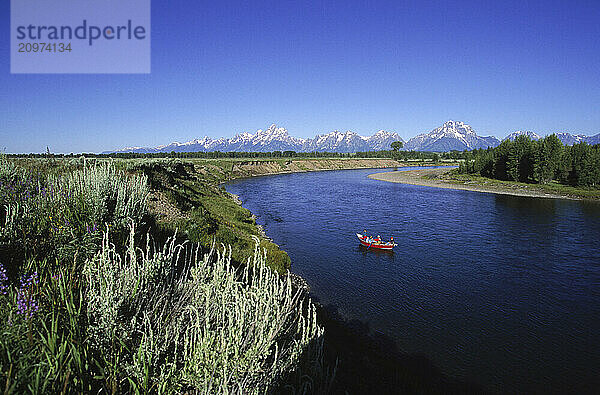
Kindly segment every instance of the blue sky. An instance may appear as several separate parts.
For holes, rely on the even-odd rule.
[[[452,2],[352,1],[176,2],[152,1],[152,72],[148,75],[11,75],[9,55],[9,1],[0,2],[2,21],[0,41],[0,148],[10,152],[43,152],[48,145],[53,152],[96,152],[128,146],[152,146],[202,137],[230,137],[242,131],[252,132],[276,122],[297,137],[309,137],[334,130],[352,130],[367,136],[381,129],[397,132],[406,139],[434,128],[451,118],[471,124],[479,134],[503,137],[515,130],[531,130],[541,134],[563,130],[591,135],[600,133],[600,1],[472,1]]]

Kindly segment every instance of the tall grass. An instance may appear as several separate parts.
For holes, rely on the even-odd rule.
[[[10,286],[7,293],[0,296],[0,383],[5,393],[45,393],[88,392],[93,389],[94,364],[92,357],[92,350],[88,347],[85,324],[85,306],[83,296],[83,288],[75,275],[69,269],[60,269],[53,275],[40,275],[39,279],[25,287]],[[29,300],[35,300],[36,309],[24,310],[17,302],[24,292]]]
[[[0,259],[12,268],[18,268],[18,263],[28,257],[40,258],[51,264],[70,258],[76,254],[83,260],[95,253],[103,230],[108,227],[114,229],[114,233],[127,234],[129,220],[140,224],[147,214],[147,199],[149,192],[146,178],[140,175],[130,176],[118,170],[110,163],[99,165],[89,165],[65,174],[35,175],[9,162],[4,158],[0,158],[0,196],[1,200],[0,217]]]
[[[204,254],[197,244],[175,242],[182,239],[175,235],[159,248],[154,246],[150,232],[141,246],[140,230],[149,214],[146,203],[149,191],[145,176],[130,175],[111,164],[85,165],[62,172],[55,164],[51,172],[26,170],[0,157],[0,339],[0,387],[6,393],[70,393],[74,392],[149,393],[277,392],[285,389],[290,392],[312,392],[329,383],[322,369],[323,329],[317,324],[315,307],[291,286],[289,276],[281,276],[266,266],[267,254],[256,237],[254,252],[240,269],[233,269],[230,246],[214,247]]]
[[[313,355],[308,359],[314,362],[320,359],[323,329],[317,325],[314,305],[300,300],[300,291],[294,291],[288,277],[281,277],[265,266],[265,252],[256,247],[252,262],[238,272],[232,267],[229,252],[224,246],[201,256],[198,247],[186,247],[171,240],[160,250],[152,251],[148,243],[144,251],[135,247],[133,226],[127,251],[121,256],[105,235],[99,254],[85,264],[84,274],[88,285],[87,298],[91,340],[103,355],[119,355],[120,366],[111,373],[115,382],[122,385],[126,377],[131,388],[148,391],[174,390],[178,392],[193,389],[208,393],[223,392],[262,393],[276,386],[299,365],[305,351],[310,350]]]

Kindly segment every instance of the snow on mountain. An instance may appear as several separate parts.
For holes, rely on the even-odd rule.
[[[557,133],[554,133],[562,143],[564,146],[569,146],[583,142],[587,142],[587,143],[592,145],[600,143],[600,134],[596,136],[587,136],[580,134],[573,134],[565,132],[561,132]],[[516,131],[507,136],[503,141],[508,139],[514,141],[517,136],[522,135],[528,136],[531,140],[539,140],[543,137],[533,132],[529,131]]]
[[[201,139],[197,139],[189,141],[184,143],[174,142],[167,145],[162,145],[155,148],[146,148],[147,152],[183,152],[206,151],[210,151],[217,150],[216,146],[217,147],[222,139],[218,140],[213,140],[206,136]],[[128,151],[118,151],[121,152],[130,152]]]
[[[365,138],[360,136],[356,133],[351,131],[344,132],[334,131],[327,134],[319,135],[312,139],[307,139],[301,148],[301,151],[307,152],[311,152],[315,151],[320,152],[348,152],[365,151],[367,146],[368,146]]]
[[[502,140],[509,140],[513,141],[519,136],[523,135],[528,137],[532,140],[539,140],[543,137],[533,132],[529,131],[515,131],[507,136]]]
[[[600,133],[593,136],[586,137],[585,142],[586,142],[591,145],[593,145],[600,144]]]
[[[276,151],[284,151],[288,150],[297,151],[305,140],[291,137],[286,129],[273,124],[265,130],[260,129],[254,134],[246,132],[238,134],[231,139],[225,140],[219,150],[222,151],[231,151],[246,152],[257,151],[261,152]]]
[[[264,130],[260,129],[253,134],[246,132],[240,133],[229,139],[221,138],[215,140],[206,136],[200,139],[196,139],[183,143],[175,142],[153,148],[131,147],[116,151],[109,151],[104,153],[119,152],[146,153],[171,152],[203,152],[214,151],[261,152],[284,151],[309,152],[339,152],[344,153],[377,150],[391,150],[391,143],[395,141],[404,141],[397,133],[381,130],[369,137],[363,137],[352,131],[341,132],[336,130],[325,134],[318,135],[311,139],[304,139],[290,136],[286,129],[273,124]],[[500,141],[492,136],[484,137],[477,135],[471,126],[459,121],[448,121],[441,126],[429,132],[414,137],[404,144],[404,150],[429,151],[442,152],[456,150],[460,151],[499,146]],[[600,134],[590,137],[578,134],[562,133],[556,133],[557,137],[566,145],[571,145],[584,141],[590,144],[600,144]],[[512,133],[504,139],[514,140],[518,135],[525,135],[535,140],[541,139],[539,135],[530,131],[517,131]]]
[[[254,134],[243,132],[230,139],[222,139],[214,140],[208,137],[197,139],[184,143],[175,142],[153,148],[145,148],[139,147],[123,149],[115,152],[134,152],[139,153],[162,152],[197,152],[218,151],[227,152],[231,151],[244,152],[270,152],[274,151],[319,152],[351,152],[390,149],[391,142],[398,141],[403,141],[398,134],[381,130],[372,136],[368,137],[363,137],[352,131],[343,132],[335,131],[322,135],[318,135],[312,139],[303,139],[290,136],[286,129],[274,124],[264,130],[260,129]]]
[[[341,132],[334,131],[307,139],[297,138],[289,135],[286,129],[274,124],[264,130],[260,129],[254,134],[246,132],[240,133],[229,139],[221,138],[214,140],[206,136],[200,139],[196,139],[183,143],[175,142],[153,148],[137,147],[130,147],[116,151],[108,151],[104,153],[119,152],[146,153],[169,152],[200,152],[217,151],[226,152],[230,151],[247,152],[291,151],[302,152],[352,152],[376,150],[391,150],[391,143],[395,141],[404,141],[397,133],[381,130],[369,137],[363,137],[352,131]],[[483,137],[476,134],[472,127],[460,121],[448,121],[441,126],[429,132],[414,137],[404,144],[404,149],[409,150],[443,152],[453,150],[460,151],[499,146],[500,141],[492,136]],[[600,134],[588,137],[580,134],[556,133],[557,137],[566,145],[571,145],[581,142],[586,142],[590,144],[600,144]],[[532,131],[517,131],[512,133],[504,139],[514,140],[518,135],[525,135],[537,141],[542,137]]]
[[[355,152],[368,150],[368,144],[365,137],[360,136],[356,133],[351,131],[341,132],[337,130],[329,133],[315,136],[313,139],[307,139],[300,150],[306,152],[311,152],[315,151],[320,152]]]
[[[244,149],[240,151],[260,151],[264,152],[273,151],[284,151],[288,150],[297,151],[306,140],[290,136],[287,130],[282,127],[278,127],[273,123],[267,130],[258,130],[256,134],[251,139],[252,148],[248,150]]]
[[[371,150],[391,150],[391,144],[396,141],[400,141],[405,144],[405,142],[397,133],[381,130],[371,136],[366,138],[366,140]]]
[[[590,138],[584,135],[578,134],[573,135],[569,133],[563,132],[560,133],[555,133],[556,135],[563,144],[564,145],[569,145],[577,144],[583,142],[585,142]]]
[[[101,153],[106,154],[107,154],[115,152],[118,153],[152,153],[159,152],[156,148],[140,147],[127,147],[117,151],[105,151]]]
[[[472,127],[462,122],[449,120],[441,126],[427,133],[421,134],[411,139],[405,144],[404,149],[409,150],[442,152],[454,150],[462,151],[481,148],[494,147],[500,143],[494,136],[484,137],[478,136],[472,128]]]

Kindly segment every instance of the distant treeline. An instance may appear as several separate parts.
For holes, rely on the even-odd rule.
[[[12,157],[45,158],[74,158],[83,156],[90,158],[120,158],[124,159],[145,158],[167,158],[200,159],[243,158],[392,158],[400,160],[431,160],[436,161],[440,159],[465,159],[465,152],[453,151],[445,153],[440,153],[409,151],[379,150],[381,151],[373,151],[350,153],[322,152],[306,152],[284,151],[260,152],[222,152],[218,151],[206,152],[176,152],[144,153],[119,153],[97,154],[92,153],[70,154],[37,153],[23,154],[7,154],[7,156]]]
[[[459,172],[463,173],[478,174],[482,176],[496,179],[545,184],[554,180],[564,184],[575,186],[600,186],[600,145],[591,146],[586,143],[581,143],[570,146],[564,146],[555,134],[536,141],[526,136],[519,136],[513,141],[505,140],[498,147],[471,151],[466,153],[465,160],[459,167]]]

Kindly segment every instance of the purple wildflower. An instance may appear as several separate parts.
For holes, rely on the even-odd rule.
[[[94,226],[86,225],[86,230],[88,234],[95,233],[97,230],[97,226],[95,222],[93,225]]]
[[[21,286],[17,294],[17,300],[18,314],[22,315],[27,319],[33,317],[35,313],[39,310],[39,306],[38,302],[34,298],[35,289],[39,282],[37,272],[35,272],[28,277],[23,276],[21,279]]]
[[[6,294],[7,292],[8,285],[6,284],[8,280],[7,273],[6,275],[6,270],[2,264],[0,264],[0,295],[2,294]]]

